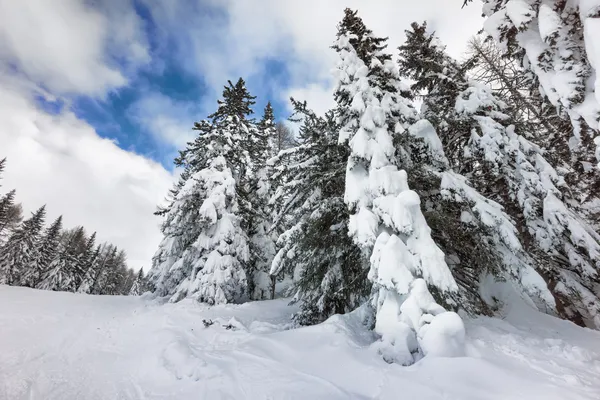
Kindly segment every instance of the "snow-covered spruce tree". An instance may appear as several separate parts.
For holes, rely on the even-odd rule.
[[[35,255],[35,256],[26,272],[23,275],[21,282],[22,285],[35,288],[39,285],[57,254],[62,227],[62,216],[59,216],[45,231],[43,236],[40,238]]]
[[[75,292],[81,283],[85,274],[80,265],[79,259],[84,250],[87,238],[86,237],[84,228],[80,226],[74,229],[64,232],[60,240],[56,256],[49,266],[41,281],[37,287],[44,290],[63,291]]]
[[[248,294],[248,281],[245,269],[249,260],[249,240],[246,229],[251,206],[248,189],[253,170],[248,149],[253,123],[248,119],[254,99],[247,90],[241,78],[235,85],[230,82],[225,88],[217,111],[205,120],[195,124],[194,130],[200,131],[198,137],[182,151],[175,163],[186,171],[187,179],[176,192],[176,196],[164,214],[165,220],[162,227],[164,238],[154,258],[149,278],[155,292],[161,296],[170,296],[172,302],[188,297],[212,304],[242,301]]]
[[[103,265],[105,258],[102,257],[103,253],[103,249],[107,246],[103,244],[98,244],[95,248],[90,260],[89,266],[85,273],[81,283],[77,291],[80,293],[93,294],[98,294],[97,287],[97,281],[101,274],[103,269]]]
[[[0,248],[0,284],[15,285],[20,285],[22,276],[27,273],[37,255],[37,249],[39,237],[44,225],[45,215],[45,206],[42,206],[28,219],[23,222],[11,235],[7,243]]]
[[[495,39],[506,55],[515,58],[527,69],[532,72],[532,83],[540,86],[540,91],[558,110],[560,114],[566,113],[574,127],[571,131],[574,135],[570,143],[572,149],[578,152],[593,152],[593,140],[598,131],[598,123],[599,101],[597,97],[598,77],[594,83],[595,71],[598,67],[600,56],[595,38],[598,32],[595,22],[599,14],[597,1],[572,1],[552,0],[543,2],[532,0],[484,0],[483,14],[488,17],[484,27],[486,32]]]
[[[528,139],[544,151],[544,156],[564,178],[572,195],[572,206],[578,209],[579,214],[595,227],[595,231],[600,231],[600,171],[594,168],[593,144],[589,134],[574,132],[578,125],[571,123],[567,112],[557,109],[540,91],[538,80],[533,72],[520,66],[518,60],[505,56],[493,39],[489,37],[485,40],[476,36],[469,44],[470,54],[475,57],[475,69],[469,72],[472,78],[491,87],[495,96],[504,100],[511,110],[518,130],[529,134]],[[579,136],[583,141],[583,145],[578,145],[572,139]]]
[[[286,270],[295,272],[294,289],[296,298],[300,303],[300,312],[293,317],[299,323],[305,325],[318,323],[337,313],[345,313],[354,310],[368,298],[371,286],[367,279],[368,265],[360,250],[348,235],[349,214],[343,198],[344,192],[345,169],[348,157],[348,147],[338,143],[338,129],[333,112],[329,112],[323,117],[318,116],[303,103],[291,99],[294,109],[293,120],[300,124],[298,146],[284,151],[272,161],[276,170],[276,176],[282,184],[278,189],[274,198],[278,210],[277,223],[286,227],[278,239],[278,254],[272,264],[271,274],[277,275]]]
[[[92,294],[109,295],[124,295],[128,294],[130,287],[126,287],[129,273],[126,264],[126,255],[124,251],[119,249],[114,245],[105,243],[101,248],[95,266],[97,274],[94,284],[91,291]]]
[[[577,0],[573,1],[557,0],[542,1],[538,0],[484,0],[483,13],[487,18],[483,29],[495,39],[507,56],[514,57],[526,68],[532,72],[541,91],[560,112],[565,111],[574,127],[570,145],[578,152],[587,152],[593,157],[595,140],[596,162],[600,161],[600,138],[598,134],[600,127],[600,99],[598,95],[600,88],[600,78],[597,71],[600,66],[600,47],[597,39],[600,35],[600,28],[597,23],[600,13],[600,4],[594,0]]]
[[[118,248],[110,243],[105,243],[96,247],[95,256],[95,260],[92,271],[89,271],[89,276],[84,279],[86,285],[90,287],[89,293],[94,294],[108,294],[110,284],[109,281],[112,274],[113,276],[112,270],[115,269],[116,261],[115,262],[118,252]]]
[[[99,248],[95,245],[96,237],[96,231],[87,240],[83,251],[78,258],[79,268],[84,271],[82,279],[77,288],[77,292],[82,293],[90,293],[92,289],[96,273],[96,261],[99,254]]]
[[[124,295],[129,295],[130,292],[136,279],[137,274],[131,269],[124,265],[124,269],[123,270],[124,272],[123,277],[119,291],[119,294]]]
[[[11,210],[13,209],[14,205],[15,190],[14,189],[9,192],[0,198],[0,241],[3,237],[7,236],[8,230],[11,224]],[[2,244],[1,240],[0,244]]]
[[[460,153],[461,149],[453,147],[453,142],[449,140],[442,142],[431,122],[443,130],[447,127],[443,116],[454,111],[456,82],[448,76],[462,71],[463,66],[448,64],[441,68],[436,68],[441,52],[433,36],[426,35],[425,26],[414,25],[413,31],[405,32],[409,40],[401,47],[400,74],[406,77],[414,75],[415,70],[431,79],[438,79],[438,85],[432,89],[436,92],[435,102],[428,107],[423,107],[422,119],[409,128],[409,135],[401,135],[399,148],[406,152],[399,161],[407,171],[409,186],[421,196],[423,212],[430,228],[435,242],[444,252],[446,261],[460,289],[456,299],[461,309],[471,314],[488,314],[495,305],[491,297],[482,295],[481,285],[487,278],[504,279],[508,278],[515,282],[515,288],[525,297],[529,297],[544,310],[548,309],[547,299],[554,304],[542,281],[528,263],[513,222],[500,205],[477,192],[465,177],[453,171],[444,150]],[[418,92],[427,91],[418,80],[413,88]],[[454,163],[454,168],[460,171],[462,166]]]
[[[129,291],[130,287],[126,287],[128,279],[128,270],[126,264],[126,254],[124,250],[116,249],[117,250],[113,257],[109,260],[109,264],[105,270],[106,274],[106,277],[104,281],[104,286],[101,293],[103,294],[116,295],[127,295]]]
[[[140,268],[140,269],[136,275],[128,294],[131,296],[139,296],[143,294],[146,290],[146,279],[144,273],[143,268]]]
[[[550,305],[555,300],[557,309],[560,314],[581,324],[600,327],[600,303],[597,297],[598,273],[600,258],[600,237],[570,206],[569,192],[562,178],[545,158],[542,150],[516,131],[515,117],[505,103],[495,97],[490,88],[467,79],[466,72],[472,63],[460,64],[450,58],[435,36],[426,32],[426,26],[415,23],[407,34],[407,43],[401,47],[401,70],[415,80],[414,90],[426,90],[423,100],[423,115],[434,123],[442,142],[451,166],[466,177],[483,196],[502,205],[516,225],[520,240],[539,274],[543,276],[555,299],[546,299]],[[505,264],[512,265],[513,261],[507,259]],[[539,282],[536,286],[544,291]]]
[[[2,246],[8,239],[12,231],[17,226],[22,222],[22,209],[20,204],[14,204],[15,193],[16,193],[14,189],[0,197],[0,246]],[[6,158],[0,159],[0,179],[2,179],[2,172],[4,171],[6,164]]]
[[[405,134],[408,127],[416,118],[416,112],[410,100],[404,96],[406,90],[400,82],[396,66],[385,51],[385,39],[374,36],[354,11],[346,9],[344,18],[338,27],[337,40],[334,47],[340,58],[337,68],[337,84],[335,93],[338,121],[341,127],[339,137],[340,143],[347,143],[350,149],[346,177],[345,201],[350,210],[349,232],[357,244],[370,256],[371,266],[368,277],[373,284],[373,304],[376,310],[375,331],[381,335],[380,350],[386,360],[409,365],[424,354],[454,354],[463,352],[464,327],[457,313],[448,312],[434,300],[429,288],[433,289],[440,301],[452,306],[452,295],[459,291],[441,251],[431,237],[430,230],[422,213],[419,195],[408,187],[406,171],[397,169],[394,136]]]
[[[249,293],[251,298],[257,300],[269,298],[272,294],[272,281],[269,273],[271,262],[276,252],[275,245],[276,238],[272,229],[273,211],[270,200],[273,194],[272,168],[267,165],[267,160],[274,156],[275,137],[277,133],[272,106],[269,102],[265,108],[263,116],[256,128],[256,132],[248,138],[253,140],[249,144],[248,148],[253,164],[252,178],[246,183],[249,202],[251,206],[245,213],[247,217],[245,225],[248,233],[250,254],[247,265]]]

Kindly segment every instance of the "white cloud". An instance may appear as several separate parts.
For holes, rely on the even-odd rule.
[[[158,92],[149,92],[143,94],[128,110],[129,117],[138,124],[156,140],[161,145],[168,148],[169,155],[172,155],[172,151],[183,148],[186,144],[196,136],[192,129],[194,122],[201,118],[202,114],[199,110],[199,106],[195,103],[175,100]]]
[[[241,76],[249,77],[258,73],[266,73],[264,61],[270,59],[284,60],[290,76],[289,86],[282,97],[303,94],[318,101],[314,108],[320,108],[325,104],[323,93],[330,89],[330,73],[335,61],[335,55],[330,47],[335,38],[336,26],[342,17],[345,6],[358,9],[365,22],[377,35],[390,37],[389,50],[397,55],[396,47],[404,41],[404,31],[414,21],[427,21],[447,45],[451,54],[458,57],[464,49],[467,39],[481,28],[480,8],[477,4],[461,9],[463,0],[422,0],[418,2],[411,0],[314,0],[292,1],[270,0],[239,0],[213,1],[208,4],[220,9],[225,15],[216,17],[199,4],[206,5],[206,1],[187,1],[157,2],[153,0],[146,0],[158,24],[178,46],[180,59],[191,72],[195,72],[204,79],[217,96],[225,80]]]
[[[149,57],[141,22],[133,8],[130,0],[109,0],[101,2],[101,8],[92,8],[81,0],[0,0],[0,64],[16,66],[18,70],[33,81],[58,94],[80,94],[103,96],[107,91],[127,83],[127,79],[118,64],[130,68],[148,62]]]
[[[2,189],[17,187],[19,197],[28,211],[47,203],[51,218],[64,213],[66,225],[81,224],[99,233],[101,239],[110,241],[127,250],[133,265],[148,264],[160,237],[153,211],[170,187],[173,176],[159,165],[139,155],[120,149],[115,143],[99,137],[93,128],[68,111],[52,116],[39,109],[33,100],[33,94],[47,91],[56,96],[82,95],[97,99],[125,85],[138,68],[152,61],[155,69],[163,60],[151,59],[143,20],[136,14],[132,0],[0,0],[0,155],[10,157]],[[357,8],[367,24],[377,35],[390,37],[390,51],[395,53],[410,22],[428,20],[455,56],[460,55],[467,38],[480,28],[479,7],[475,5],[461,11],[462,0],[371,0],[293,0],[139,0],[147,4],[158,27],[152,40],[169,57],[174,49],[177,60],[186,71],[204,79],[208,87],[198,105],[174,100],[158,93],[147,93],[128,110],[130,117],[149,133],[167,154],[193,137],[192,123],[205,116],[205,107],[212,110],[226,80],[242,76],[266,86],[283,98],[291,96],[306,101],[317,111],[324,111],[332,104],[330,75],[336,57],[329,47],[335,38],[336,25],[342,17],[344,7]],[[290,80],[284,82],[271,80],[265,65],[269,59],[285,63]]]
[[[293,88],[283,93],[282,94],[282,100],[288,100],[290,96],[299,101],[306,101],[310,108],[318,114],[322,114],[331,109],[335,104],[333,96],[333,88],[314,83],[310,83],[304,87],[299,87]]]
[[[161,237],[158,227],[159,219],[152,214],[157,204],[161,202],[171,185],[174,177],[160,165],[141,156],[122,150],[111,141],[99,137],[91,126],[75,117],[71,112],[64,112],[59,115],[50,115],[38,109],[28,93],[11,83],[0,80],[0,150],[0,157],[7,156],[8,161],[2,184],[2,190],[17,189],[17,197],[27,211],[31,211],[46,203],[50,220],[63,213],[66,226],[84,225],[88,231],[97,231],[100,240],[109,241],[126,250],[132,267],[147,267]]]

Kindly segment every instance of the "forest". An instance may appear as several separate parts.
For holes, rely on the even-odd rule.
[[[273,109],[269,103],[258,117],[244,79],[227,82],[214,112],[192,126],[198,136],[179,152],[174,165],[184,171],[157,213],[162,219],[163,238],[148,274],[148,286],[154,294],[176,302],[188,298],[212,305],[290,296],[300,309],[293,318],[298,325],[318,324],[335,314],[346,314],[365,304],[371,311],[365,321],[380,337],[380,352],[387,361],[409,365],[441,344],[452,347],[453,340],[464,335],[462,316],[491,315],[502,306],[488,288],[495,282],[508,282],[537,310],[595,329],[600,329],[600,176],[597,169],[599,112],[593,89],[594,63],[600,62],[584,33],[580,10],[563,2],[533,6],[521,1],[485,1],[485,32],[473,38],[463,59],[453,59],[427,23],[414,22],[406,31],[406,40],[397,50],[386,47],[387,39],[368,28],[356,10],[346,9],[331,48],[338,54],[333,95],[336,107],[320,115],[301,99],[290,99],[294,112],[287,125],[297,132],[295,139],[281,148]]]
[[[0,284],[29,287],[43,290],[62,291],[101,295],[140,295],[145,289],[145,281],[143,269],[135,272],[127,266],[126,253],[110,243],[96,244],[96,233],[88,234],[83,226],[64,228],[61,215],[46,227],[46,207],[42,206],[34,212],[28,218],[24,218],[21,204],[16,201],[16,190],[13,189],[0,197]],[[7,158],[0,160],[0,179],[7,162]]]

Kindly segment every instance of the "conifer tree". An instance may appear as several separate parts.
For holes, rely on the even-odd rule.
[[[593,167],[594,159],[589,132],[577,133],[566,112],[557,109],[540,91],[538,81],[532,72],[520,66],[514,58],[506,57],[490,37],[486,40],[476,37],[469,42],[470,53],[475,57],[475,71],[470,73],[472,78],[485,84],[491,88],[495,96],[502,99],[512,111],[517,130],[530,133],[528,139],[542,149],[546,159],[564,179],[572,195],[573,200],[577,200],[572,205],[578,209],[578,213],[591,224],[595,224],[595,230],[600,232],[600,172]],[[583,146],[572,140],[577,136],[584,141]]]
[[[273,193],[272,169],[267,165],[267,161],[275,154],[274,139],[276,129],[272,107],[269,102],[265,108],[263,116],[256,129],[256,140],[250,148],[254,171],[248,192],[251,205],[248,216],[247,227],[250,254],[247,268],[249,281],[249,294],[253,300],[270,298],[272,281],[269,275],[270,264],[275,254],[275,239],[272,232],[273,211],[269,203]]]
[[[162,229],[165,236],[154,258],[149,278],[156,293],[162,296],[169,295],[172,302],[188,297],[212,304],[241,301],[248,293],[247,264],[249,260],[248,225],[252,211],[249,188],[252,188],[253,170],[250,148],[258,139],[253,133],[253,122],[247,118],[252,112],[254,98],[248,92],[241,78],[235,85],[229,81],[223,92],[223,99],[218,101],[219,109],[205,120],[195,124],[194,129],[199,132],[199,136],[182,151],[175,163],[187,170],[188,177],[182,185],[167,212]]]
[[[72,230],[64,232],[60,241],[58,253],[50,265],[38,287],[43,290],[64,291],[75,292],[81,283],[85,272],[81,270],[80,259],[81,255],[85,249],[86,237],[84,227],[78,227]]]
[[[89,293],[101,295],[104,294],[109,294],[110,281],[112,274],[112,270],[114,267],[118,251],[117,247],[109,243],[105,243],[97,246],[95,251],[96,259],[93,270],[89,271],[90,278],[88,278],[84,281],[89,288]]]
[[[397,70],[389,54],[385,53],[386,39],[375,37],[353,10],[346,9],[344,18],[338,27],[337,41],[333,47],[341,57],[336,71],[338,80],[335,96],[338,105],[337,114],[341,127],[339,140],[350,147],[346,176],[345,201],[350,210],[349,233],[370,258],[371,266],[368,277],[374,285],[373,303],[376,313],[375,330],[382,336],[381,351],[387,361],[411,364],[420,356],[428,353],[428,323],[435,323],[436,318],[449,319],[465,333],[458,314],[446,312],[433,298],[427,286],[434,288],[440,300],[450,304],[452,295],[459,290],[445,261],[444,256],[431,237],[430,230],[421,211],[420,199],[416,192],[409,189],[406,171],[397,169],[396,152],[407,153],[406,149],[395,149],[394,138],[405,133],[410,124],[416,120],[416,112],[411,104],[409,91],[400,83]]]
[[[145,292],[146,290],[146,285],[144,273],[143,268],[140,268],[140,269],[136,275],[128,294],[131,296],[139,296]]]
[[[127,268],[126,264],[124,262],[122,270],[123,272],[122,274],[123,276],[119,291],[119,295],[129,295],[129,294],[134,283],[137,275],[132,269]]]
[[[102,272],[104,259],[102,258],[103,250],[106,246],[106,244],[98,244],[95,249],[91,258],[91,262],[89,267],[77,292],[92,294],[98,294],[97,289],[97,283],[98,279]]]
[[[6,164],[6,158],[2,158],[4,159],[0,159],[0,179],[2,178],[2,174],[4,171]]]
[[[567,121],[573,123],[572,137],[570,141],[571,148],[577,152],[589,154],[578,156],[592,161],[595,149],[596,164],[600,159],[600,138],[598,134],[600,127],[600,101],[597,94],[600,80],[597,70],[600,63],[600,53],[594,45],[600,32],[596,22],[599,14],[596,2],[553,0],[544,2],[532,1],[484,0],[483,14],[488,18],[483,28],[500,45],[506,56],[512,57],[519,61],[521,65],[532,72],[533,82],[554,106],[568,115]]]
[[[329,112],[323,117],[319,117],[303,103],[291,99],[295,112],[293,120],[300,124],[299,144],[275,158],[275,166],[279,180],[283,182],[275,196],[279,212],[276,221],[287,229],[279,236],[278,244],[279,250],[272,264],[272,274],[277,275],[286,270],[295,272],[296,279],[294,285],[295,297],[300,303],[300,311],[293,319],[304,325],[322,322],[333,314],[350,312],[368,299],[371,284],[367,279],[368,265],[359,248],[352,241],[348,234],[349,213],[343,199],[344,193],[345,169],[348,157],[348,150],[346,146],[338,144],[338,126],[333,112]]]
[[[557,300],[557,308],[562,315],[581,323],[586,322],[598,327],[600,306],[594,291],[600,254],[600,236],[570,208],[569,192],[564,180],[544,157],[543,151],[526,139],[517,129],[516,117],[503,101],[495,97],[490,88],[467,79],[466,72],[473,63],[467,62],[460,64],[450,58],[434,35],[426,32],[426,25],[415,24],[407,34],[407,43],[401,47],[401,69],[415,82],[413,89],[426,91],[423,100],[423,115],[432,121],[439,134],[451,166],[466,177],[483,196],[504,206],[516,227],[508,229],[519,233],[519,242],[527,245],[526,250],[539,275],[543,276],[554,297],[543,296],[551,306]],[[515,258],[509,253],[503,264],[515,274],[520,275],[522,271],[514,270]],[[547,290],[540,285],[541,294]]]
[[[124,291],[124,285],[127,277],[126,260],[126,255],[124,251],[113,246],[112,250],[109,255],[100,278],[100,285],[101,289],[100,294],[117,295],[127,294],[128,290]]]
[[[39,238],[45,219],[45,206],[42,206],[28,219],[23,222],[11,235],[7,243],[0,248],[0,284],[15,285],[19,285],[22,277],[31,266],[37,255],[37,247]]]
[[[5,235],[5,231],[7,231],[10,224],[10,219],[11,221],[10,215],[14,205],[15,190],[13,189],[1,198],[0,199],[0,238]]]
[[[22,285],[36,288],[40,283],[42,279],[48,270],[50,265],[56,256],[58,250],[59,240],[62,228],[62,216],[59,216],[45,231],[43,236],[41,237],[37,248],[35,257],[22,280]]]
[[[95,244],[96,238],[96,231],[87,239],[84,251],[80,255],[78,261],[80,270],[83,271],[83,276],[79,285],[78,286],[77,291],[81,293],[90,293],[93,286],[96,266],[96,258],[98,257],[99,251]]]

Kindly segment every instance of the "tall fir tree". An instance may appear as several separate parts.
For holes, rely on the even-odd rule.
[[[90,293],[93,286],[94,276],[95,276],[96,262],[99,252],[98,248],[96,245],[96,231],[87,239],[84,251],[79,255],[78,262],[80,270],[83,271],[83,276],[77,288],[77,292],[84,293]]]
[[[28,270],[37,256],[38,242],[44,224],[45,216],[45,206],[42,206],[28,219],[23,222],[11,235],[7,243],[0,248],[0,284],[19,285],[23,276]]]
[[[523,67],[532,72],[532,81],[555,107],[568,115],[567,121],[573,125],[570,147],[576,152],[580,153],[578,157],[592,161],[595,153],[594,165],[600,161],[600,101],[597,94],[600,80],[597,71],[600,60],[600,53],[594,44],[600,34],[596,21],[599,15],[597,3],[587,1],[576,1],[552,0],[543,2],[531,0],[510,1],[506,0],[484,0],[483,13],[487,18],[483,28],[500,46],[506,55],[519,61]]]
[[[14,206],[14,199],[16,191],[14,189],[9,192],[0,198],[0,238],[6,235],[11,224],[11,211]]]
[[[184,168],[188,177],[178,190],[175,198],[164,216],[165,220],[162,229],[165,236],[154,258],[149,279],[156,293],[163,296],[168,295],[173,302],[189,297],[211,304],[237,302],[248,296],[248,283],[247,266],[250,256],[248,230],[252,213],[251,192],[254,168],[251,159],[251,149],[258,140],[253,122],[247,118],[252,112],[254,98],[248,92],[241,77],[235,85],[231,82],[224,88],[223,99],[218,101],[219,108],[205,120],[195,124],[194,129],[200,133],[181,153],[175,164]]]
[[[62,216],[59,216],[45,231],[43,236],[40,238],[35,257],[28,270],[24,275],[22,281],[22,285],[36,288],[40,283],[44,276],[47,272],[58,251],[59,240],[62,228]]]
[[[139,296],[143,294],[146,290],[146,279],[144,273],[143,268],[140,268],[140,269],[136,275],[135,274],[135,279],[132,284],[128,294],[131,296]]]
[[[111,270],[114,268],[116,258],[118,251],[117,247],[109,243],[105,243],[96,247],[95,256],[96,254],[96,261],[86,280],[86,286],[89,286],[89,293],[98,295],[107,294],[110,286],[109,281],[112,274]]]
[[[484,197],[503,205],[516,227],[520,243],[524,244],[529,259],[525,263],[533,264],[539,275],[543,276],[554,297],[549,299],[542,284],[537,287],[548,305],[555,305],[561,314],[578,322],[598,326],[600,303],[594,294],[600,257],[600,237],[594,229],[583,221],[571,207],[570,193],[563,179],[545,158],[543,151],[525,138],[522,132],[517,131],[518,124],[513,111],[502,101],[494,96],[491,89],[477,82],[469,81],[467,73],[473,62],[458,63],[449,57],[437,38],[426,30],[426,26],[413,23],[411,31],[407,31],[407,43],[401,47],[401,68],[414,82],[414,90],[425,90],[423,101],[423,115],[434,123],[452,167],[466,177]],[[509,253],[504,266],[520,277],[524,271],[514,268],[515,258]],[[525,278],[532,275],[527,269]]]
[[[492,88],[494,95],[506,102],[512,113],[517,130],[530,134],[527,138],[544,152],[544,156],[564,179],[572,194],[571,205],[578,210],[579,215],[595,227],[595,231],[600,231],[600,171],[594,168],[593,151],[592,147],[578,145],[575,139],[578,135],[589,145],[591,141],[588,132],[576,133],[577,125],[572,124],[566,111],[557,109],[540,90],[535,74],[531,71],[520,66],[515,59],[504,55],[498,45],[490,38],[484,39],[477,37],[469,42],[470,54],[475,57],[475,70],[469,74],[474,80],[481,81]]]
[[[276,251],[272,228],[273,210],[270,201],[273,194],[272,168],[266,163],[274,154],[274,137],[277,133],[274,114],[272,106],[269,102],[265,108],[262,118],[256,128],[256,135],[257,139],[250,148],[254,171],[252,180],[249,182],[251,186],[248,191],[250,200],[251,208],[247,227],[250,253],[248,262],[249,294],[251,298],[256,300],[269,298],[272,292],[271,287],[273,283],[269,274],[270,266]]]
[[[281,234],[278,241],[279,250],[272,264],[272,274],[277,275],[286,270],[295,272],[294,292],[296,300],[300,302],[300,312],[293,317],[299,324],[312,324],[322,322],[333,314],[351,312],[368,298],[371,286],[367,278],[368,262],[348,234],[349,213],[343,199],[345,187],[345,169],[349,153],[347,147],[338,143],[338,126],[333,112],[329,112],[323,117],[319,117],[303,103],[291,99],[295,110],[293,121],[300,124],[299,144],[277,157],[275,162],[276,174],[282,183],[275,196],[275,201],[278,205],[279,214],[276,219],[280,225],[286,228]]]
[[[61,237],[57,254],[44,275],[38,287],[45,290],[62,291],[76,292],[84,276],[85,271],[81,270],[80,257],[85,248],[86,238],[84,227],[78,227],[64,232]]]
[[[438,317],[455,321],[455,326],[463,327],[459,315],[447,311],[435,301],[427,286],[434,288],[440,299],[452,304],[451,296],[459,290],[445,261],[444,255],[432,239],[430,230],[421,211],[420,199],[416,192],[409,189],[406,171],[398,169],[396,153],[405,153],[407,149],[397,149],[394,145],[395,137],[405,134],[411,123],[415,122],[417,114],[411,102],[409,91],[399,80],[397,68],[386,51],[385,39],[374,36],[354,11],[346,9],[344,18],[338,27],[337,40],[334,47],[340,58],[337,68],[336,100],[338,121],[341,126],[339,140],[349,146],[350,152],[346,172],[345,201],[350,210],[349,233],[372,261],[368,277],[374,286],[373,304],[375,311],[375,331],[381,335],[380,349],[386,361],[410,364],[429,351],[427,334],[437,335],[426,327]],[[445,340],[442,335],[435,340]]]

